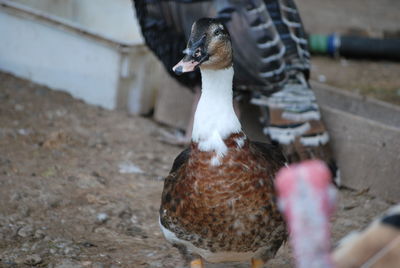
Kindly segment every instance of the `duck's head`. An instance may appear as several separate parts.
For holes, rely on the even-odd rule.
[[[215,69],[215,70],[227,68],[232,65],[232,49],[230,37],[226,27],[217,19],[207,18],[203,18],[196,21],[192,26],[191,32],[187,46],[183,53],[186,54],[180,62],[173,67],[174,72],[179,75],[186,72],[190,72],[200,67],[203,69]]]

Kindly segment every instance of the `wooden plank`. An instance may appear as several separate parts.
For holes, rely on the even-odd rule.
[[[341,89],[315,82],[311,82],[312,88],[316,95],[319,104],[325,106],[340,110],[366,118],[394,127],[400,128],[400,107],[388,103],[363,96]]]
[[[321,106],[322,114],[332,140],[333,149],[337,159],[341,172],[343,185],[359,190],[369,188],[371,193],[391,201],[400,201],[400,129],[342,111],[325,106]]]

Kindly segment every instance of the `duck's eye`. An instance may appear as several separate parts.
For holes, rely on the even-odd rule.
[[[222,34],[222,30],[221,29],[217,29],[214,31],[214,35],[217,36],[221,34]]]

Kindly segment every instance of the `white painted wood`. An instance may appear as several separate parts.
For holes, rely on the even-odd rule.
[[[120,58],[117,50],[74,33],[58,29],[42,21],[21,18],[5,12],[0,12],[0,35],[3,39],[0,43],[0,69],[55,89],[68,91],[75,97],[82,99],[91,104],[100,105],[109,109],[115,109],[118,81]]]
[[[63,1],[49,0],[34,1],[16,0],[0,0],[0,70],[11,73],[19,77],[25,78],[54,89],[68,92],[75,97],[83,100],[90,104],[98,105],[108,109],[118,108],[127,110],[134,114],[147,114],[154,106],[154,99],[155,91],[161,83],[157,78],[162,70],[159,63],[151,53],[144,47],[134,15],[130,0],[107,1],[103,0],[67,0]]]
[[[40,11],[59,17],[76,24],[83,28],[111,39],[117,40],[120,42],[126,42],[134,44],[143,44],[143,39],[141,35],[139,26],[135,18],[131,0],[61,0],[11,0],[12,2],[19,3]]]

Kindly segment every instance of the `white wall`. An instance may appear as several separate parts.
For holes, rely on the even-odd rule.
[[[66,90],[76,97],[83,99],[91,104],[100,105],[106,108],[112,109],[116,107],[116,103],[120,63],[120,56],[117,49],[73,32],[63,30],[38,20],[25,19],[5,13],[0,11],[0,69],[45,85],[55,89]]]
[[[109,38],[131,43],[144,43],[135,16],[131,0],[11,0],[14,2],[21,3],[28,6],[45,12],[49,14],[63,18],[78,24],[82,27],[85,28]]]
[[[74,0],[77,6],[77,21],[84,26],[96,32],[98,32],[110,37],[120,40],[128,41],[137,43],[142,42],[142,38],[140,32],[135,16],[131,0]]]

